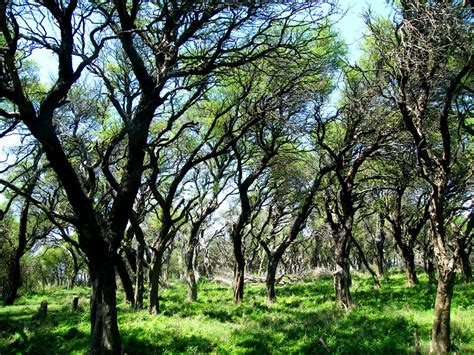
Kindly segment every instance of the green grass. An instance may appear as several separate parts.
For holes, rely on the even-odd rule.
[[[428,352],[435,294],[435,288],[428,286],[426,278],[421,277],[421,284],[412,288],[407,288],[403,275],[394,275],[388,281],[384,281],[381,289],[373,289],[371,281],[363,275],[354,277],[352,292],[356,307],[346,312],[334,307],[331,279],[320,279],[310,282],[278,287],[277,292],[278,300],[277,304],[268,304],[265,299],[265,291],[263,285],[246,285],[245,303],[236,307],[231,304],[232,293],[229,288],[207,282],[200,285],[199,302],[191,303],[186,300],[186,287],[177,281],[162,293],[162,314],[153,317],[145,311],[133,312],[119,297],[119,320],[124,349],[128,354],[181,353],[234,353],[238,354],[295,353],[325,353],[323,341],[332,353],[348,354],[411,353],[415,351],[414,331],[419,336],[422,353]],[[23,295],[14,306],[0,308],[0,354],[32,353],[41,354],[85,353],[87,349],[89,329],[88,314],[88,288],[79,288],[72,291],[57,288],[52,290]],[[474,353],[474,285],[457,284],[455,290],[452,312],[452,339],[457,353]],[[40,303],[45,298],[49,303],[48,319],[41,321],[31,321]],[[70,302],[74,294],[80,295],[81,308],[79,312],[70,312]]]

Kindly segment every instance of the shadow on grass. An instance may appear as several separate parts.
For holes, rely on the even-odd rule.
[[[255,328],[250,327],[236,331],[233,335],[240,350],[246,353],[253,353],[264,354],[277,352],[288,353],[316,353],[357,354],[403,353],[414,346],[413,331],[413,324],[401,317],[393,317],[380,314],[370,315],[361,313],[355,310],[350,312],[344,316],[344,312],[336,309],[327,309],[318,312],[288,311],[287,317],[280,318],[264,317]]]
[[[197,335],[177,334],[170,332],[162,332],[158,341],[155,339],[151,340],[144,330],[139,328],[128,330],[127,334],[123,334],[123,350],[125,353],[136,354],[161,354],[165,352],[170,353],[207,353],[211,352],[215,349],[216,345],[207,338]]]
[[[0,314],[0,354],[19,354],[17,353],[37,354],[68,353],[74,351],[83,351],[87,349],[89,338],[89,333],[78,328],[77,325],[84,321],[85,314],[81,312],[72,313],[64,309],[48,311],[47,319],[33,321],[32,317],[36,313],[36,309],[32,307],[18,306],[12,306],[19,308],[13,316],[6,312]]]

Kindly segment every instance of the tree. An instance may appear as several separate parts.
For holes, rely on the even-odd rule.
[[[470,84],[469,75],[472,71],[473,61],[469,38],[469,21],[464,17],[471,15],[469,11],[449,2],[401,1],[395,23],[387,25],[369,20],[370,34],[375,44],[371,50],[380,64],[377,69],[380,79],[380,94],[393,102],[416,148],[416,154],[422,177],[430,187],[429,219],[432,232],[433,246],[438,268],[438,287],[435,305],[435,316],[432,335],[431,351],[442,353],[451,351],[450,332],[450,310],[457,262],[460,254],[456,236],[450,233],[448,226],[453,217],[463,209],[467,181],[469,174],[465,165],[470,153],[469,149],[463,142],[470,139],[465,136],[469,130],[465,110],[469,108],[467,91]]]
[[[394,186],[394,191],[390,207],[386,208],[387,219],[392,227],[392,231],[395,241],[401,252],[405,265],[408,284],[412,286],[419,283],[416,273],[415,266],[415,245],[418,237],[428,218],[429,199],[423,186],[416,182],[416,173],[410,173],[409,165],[403,162],[399,162],[396,166],[399,170],[395,179]],[[410,157],[401,157],[406,161],[411,161]]]
[[[195,173],[194,181],[195,189],[198,193],[199,197],[194,207],[188,212],[189,216],[188,218],[190,226],[189,237],[186,244],[185,251],[185,259],[186,275],[188,287],[188,298],[192,301],[197,301],[197,291],[198,293],[196,275],[197,272],[196,267],[197,249],[199,242],[199,236],[204,230],[206,221],[221,205],[232,192],[224,194],[224,190],[227,186],[228,181],[231,177],[227,170],[232,156],[228,155],[215,158],[210,161],[206,162],[204,169],[198,169]]]
[[[293,29],[301,25],[300,21],[294,20],[297,14],[311,8],[312,4],[282,2],[278,4],[249,1],[244,4],[222,1],[207,1],[197,3],[193,1],[152,3],[148,2],[117,0],[111,3],[90,1],[78,2],[45,1],[40,3],[25,1],[20,4],[3,0],[0,4],[0,30],[2,35],[0,99],[7,103],[0,112],[3,118],[11,122],[6,129],[12,129],[21,121],[39,142],[67,197],[75,216],[73,223],[79,233],[79,244],[87,257],[92,287],[91,314],[91,352],[120,353],[121,349],[116,310],[115,260],[141,184],[150,125],[159,109],[179,92],[184,102],[192,102],[203,90],[212,73],[220,69],[236,67],[271,54],[277,55],[294,49]],[[111,200],[105,205],[94,197],[94,185],[86,182],[98,182],[94,169],[81,172],[78,162],[68,155],[63,135],[59,132],[55,116],[58,111],[67,101],[71,89],[83,73],[100,55],[105,43],[116,39],[120,42],[139,88],[132,105],[131,116],[123,113],[111,92],[110,99],[119,119],[113,120],[120,128],[106,144],[112,152],[118,143],[126,141],[123,157],[115,166],[116,178],[103,169]],[[57,77],[52,85],[33,97],[27,91],[19,69],[24,61],[36,47],[52,51],[57,59]],[[177,116],[173,116],[165,126],[165,133],[171,129]],[[281,25],[278,31],[273,30],[275,22]],[[111,120],[102,120],[102,129]],[[106,160],[101,166],[106,167],[111,163]],[[184,103],[181,112],[189,105]],[[192,91],[186,98],[186,90]],[[84,122],[78,121],[76,127]]]
[[[349,72],[344,100],[342,109],[335,116],[327,118],[316,110],[316,118],[315,139],[324,154],[329,166],[333,167],[332,171],[327,178],[327,186],[324,193],[324,206],[327,221],[331,229],[335,252],[336,269],[334,273],[334,286],[336,297],[336,301],[342,308],[350,308],[353,304],[350,289],[351,281],[349,260],[350,246],[353,241],[353,228],[356,212],[362,205],[361,201],[366,192],[360,189],[361,183],[370,173],[364,177],[363,165],[368,159],[373,157],[386,145],[390,138],[390,129],[379,124],[387,109],[383,107],[381,102],[373,94],[373,90],[370,85],[365,85],[360,75],[353,72]]]

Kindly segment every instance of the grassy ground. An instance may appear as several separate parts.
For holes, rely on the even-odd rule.
[[[407,289],[403,275],[394,275],[377,290],[372,288],[371,281],[363,276],[355,276],[352,288],[353,297],[358,306],[348,311],[342,311],[333,306],[332,279],[324,279],[277,288],[278,303],[271,305],[266,302],[264,288],[260,285],[246,286],[245,303],[239,306],[231,305],[232,293],[229,288],[211,283],[200,284],[199,302],[193,303],[186,301],[186,288],[177,281],[162,293],[162,315],[150,316],[146,311],[134,312],[119,299],[119,322],[125,352],[131,354],[176,353],[252,353],[256,354],[275,353],[335,353],[359,354],[380,353],[412,353],[416,350],[415,341],[418,337],[422,353],[428,353],[435,289],[428,286],[425,278],[421,276],[421,285]],[[83,353],[87,350],[89,328],[88,315],[88,288],[79,288],[73,291],[55,289],[22,296],[14,306],[6,307],[0,305],[0,354],[23,353],[48,354]],[[452,337],[456,352],[474,354],[474,285],[457,284],[455,290],[452,313]],[[49,302],[48,319],[41,321],[32,321],[32,316],[44,298]],[[79,312],[71,313],[70,306],[72,295],[80,295],[81,308]]]

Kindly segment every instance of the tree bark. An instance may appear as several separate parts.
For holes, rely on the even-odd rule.
[[[121,255],[117,255],[116,258],[116,270],[119,275],[125,293],[126,301],[129,304],[134,305],[134,293],[133,284],[129,274],[127,270],[126,264]]]
[[[200,227],[202,222],[200,223],[194,223],[188,240],[185,258],[186,272],[186,278],[188,286],[188,298],[192,301],[196,301],[198,296],[198,290],[197,283],[195,275],[195,269],[194,264],[196,247],[198,243],[198,239]],[[204,219],[201,220],[204,221]]]
[[[362,248],[352,235],[352,237],[351,241],[355,246],[358,252],[360,260],[361,260],[367,270],[371,275],[374,281],[374,283],[377,287],[381,287],[381,286],[376,273],[373,270],[369,264]]]
[[[134,306],[134,310],[139,310],[143,308],[144,281],[143,258],[144,260],[144,245],[139,242],[137,250],[136,263],[135,283]]]
[[[267,274],[266,278],[267,300],[271,303],[277,302],[276,301],[276,294],[275,289],[276,275],[278,264],[280,260],[279,256],[273,255],[269,255],[268,257]]]
[[[68,287],[69,290],[72,290],[75,286],[76,278],[78,273],[80,269],[75,267],[74,268],[69,278]]]
[[[333,275],[334,279],[334,286],[336,301],[338,305],[345,309],[347,309],[353,306],[353,303],[350,291],[351,281],[350,269],[349,260],[349,244],[347,236],[341,236],[341,240],[339,241],[339,245],[336,245],[336,270]]]
[[[196,301],[198,296],[198,292],[197,281],[196,282],[194,263],[195,249],[192,245],[188,245],[188,249],[186,253],[185,259],[186,269],[186,278],[188,286],[188,299],[192,301]]]
[[[429,278],[429,284],[435,284],[437,281],[435,275],[435,269],[433,259],[434,255],[433,248],[430,242],[428,242],[424,247],[424,253],[423,251],[424,257],[423,256],[424,262],[424,269]]]
[[[18,290],[20,287],[21,281],[20,260],[22,253],[17,250],[14,257],[11,265],[9,269],[7,285],[8,285],[4,303],[6,305],[13,305],[15,300],[17,297]]]
[[[14,302],[21,284],[21,259],[24,254],[28,244],[27,235],[27,229],[29,213],[30,202],[27,198],[23,205],[19,223],[18,242],[8,276],[8,286],[5,299],[5,305],[13,305]],[[35,177],[28,185],[28,192],[30,196],[33,191],[37,178]]]
[[[385,217],[383,213],[379,213],[379,237],[375,240],[376,258],[377,269],[379,277],[385,278],[385,272],[384,268],[385,260],[384,246],[385,240]]]
[[[412,248],[404,246],[401,246],[402,255],[404,260],[406,272],[407,280],[410,287],[419,284],[419,281],[416,274],[415,263],[415,257]]]
[[[77,255],[75,253],[73,249],[75,247],[71,246],[71,249],[67,248],[67,249],[71,255],[73,262],[73,269],[68,282],[68,289],[71,290],[75,287],[76,278],[80,270],[81,266],[78,261]]]
[[[454,271],[446,273],[442,276],[439,277],[436,299],[435,306],[435,317],[433,325],[431,346],[430,351],[433,353],[447,353],[451,350],[450,335],[450,310],[454,287],[455,275]]]
[[[90,320],[91,320],[91,337],[90,354],[121,354],[121,339],[117,323],[116,295],[115,266],[115,256],[111,252],[107,257],[95,262],[90,261],[89,268],[92,288]]]
[[[243,299],[244,289],[245,262],[242,255],[242,258],[237,258],[234,270],[234,281],[233,298],[233,302],[234,304],[238,304],[242,303]]]
[[[472,267],[469,258],[472,246],[470,244],[467,251],[463,244],[463,240],[459,239],[458,238],[459,247],[458,245],[459,250],[459,254],[461,267],[462,274],[465,282],[468,283],[472,281]]]
[[[163,262],[163,251],[158,251],[160,252],[155,253],[154,257],[152,261],[149,273],[149,281],[148,304],[149,302],[148,309],[149,313],[154,315],[158,314],[160,310],[159,305],[159,283],[162,270]]]

